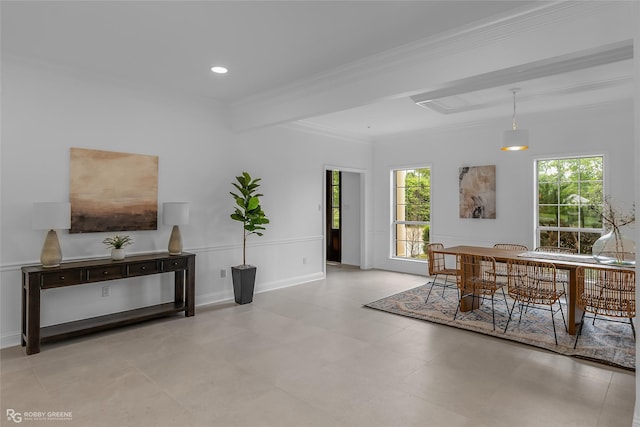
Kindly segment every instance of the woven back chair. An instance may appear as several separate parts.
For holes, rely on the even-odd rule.
[[[457,289],[457,285],[456,281],[457,277],[457,271],[453,268],[447,268],[445,255],[442,253],[438,253],[434,251],[445,249],[443,243],[431,243],[427,245],[428,263],[428,268],[429,276],[433,279],[426,284],[431,284],[428,294],[425,300],[425,304],[427,303],[434,286],[442,287],[442,296],[444,297],[445,288],[453,288]],[[442,283],[437,282],[438,276],[445,276],[444,282]],[[450,277],[454,280],[449,281]]]
[[[501,288],[505,303],[508,306],[503,288],[504,284],[496,280],[496,262],[494,257],[469,254],[461,254],[457,256],[458,285],[460,292],[460,298],[454,317],[454,321],[464,298],[472,297],[472,309],[482,301],[475,301],[478,298],[483,300],[489,296],[491,300],[493,329],[495,330],[495,320],[494,297],[497,290]]]
[[[540,246],[535,249],[535,251],[540,252],[554,253],[563,254],[577,254],[577,249],[573,248],[566,247],[546,246]],[[566,289],[569,282],[569,275],[568,271],[564,270],[558,270],[556,277],[556,282],[562,285],[566,298]]]
[[[508,294],[514,301],[509,313],[509,317],[504,332],[506,332],[512,317],[516,304],[520,304],[520,318],[522,318],[524,307],[529,308],[543,308],[538,306],[548,306],[551,316],[554,333],[555,343],[558,344],[554,315],[560,310],[566,330],[566,323],[559,298],[565,294],[564,290],[558,289],[556,282],[557,273],[554,265],[550,263],[527,260],[522,260],[508,260],[507,267],[509,271],[508,280]],[[553,305],[558,304],[558,310],[554,311]]]
[[[542,252],[560,253],[571,254],[577,254],[577,249],[575,248],[564,247],[548,246],[540,246],[535,249],[535,251]]]
[[[496,243],[493,248],[497,249],[508,250],[516,252],[524,252],[528,251],[528,247],[524,245],[519,244],[507,243]],[[508,272],[507,267],[505,263],[499,263],[497,266],[497,270],[496,272],[498,279],[506,284],[507,280]]]
[[[581,333],[586,312],[593,314],[595,324],[595,316],[602,316],[616,318],[628,318],[635,340],[635,330],[632,319],[636,317],[636,295],[635,270],[608,268],[598,266],[590,267],[577,267],[577,286],[576,307],[583,311],[580,327],[574,345],[575,349]]]
[[[496,243],[495,245],[494,243],[494,248],[499,249],[517,251],[528,251],[528,247],[525,245],[509,243]]]

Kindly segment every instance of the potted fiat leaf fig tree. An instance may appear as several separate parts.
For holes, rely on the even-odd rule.
[[[256,267],[246,263],[246,250],[247,238],[251,235],[263,236],[261,235],[269,221],[260,205],[260,199],[263,195],[256,192],[260,185],[261,178],[253,179],[248,172],[243,172],[241,176],[236,176],[236,182],[231,183],[237,191],[230,193],[235,202],[235,211],[230,215],[231,219],[241,222],[243,225],[242,265],[232,267],[232,276],[235,300],[239,304],[246,304],[252,302],[254,291],[256,271]]]

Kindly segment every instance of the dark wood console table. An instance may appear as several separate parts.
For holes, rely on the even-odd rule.
[[[26,354],[40,353],[40,344],[113,328],[168,315],[184,311],[186,317],[194,316],[195,312],[195,254],[185,253],[178,255],[170,255],[165,252],[131,256],[119,261],[102,258],[63,263],[59,267],[45,268],[40,265],[22,267],[22,346],[26,346]],[[44,327],[40,327],[40,312],[41,290],[144,276],[171,272],[175,272],[175,294],[173,302],[144,307],[137,309]]]

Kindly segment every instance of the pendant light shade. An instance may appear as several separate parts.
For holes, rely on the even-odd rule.
[[[504,151],[513,151],[524,150],[528,149],[529,139],[529,131],[521,129],[505,130],[502,135],[502,145],[501,149]]]
[[[512,129],[504,131],[502,135],[502,141],[501,150],[506,151],[514,151],[525,150],[529,148],[529,130],[517,129],[516,118],[516,103],[515,96],[517,89],[512,89],[513,97],[513,114]]]

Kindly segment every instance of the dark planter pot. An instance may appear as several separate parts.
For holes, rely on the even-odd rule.
[[[244,304],[251,303],[253,299],[256,272],[257,268],[255,266],[243,265],[244,266],[231,267],[232,271],[232,276],[235,299],[235,302],[239,304]]]

